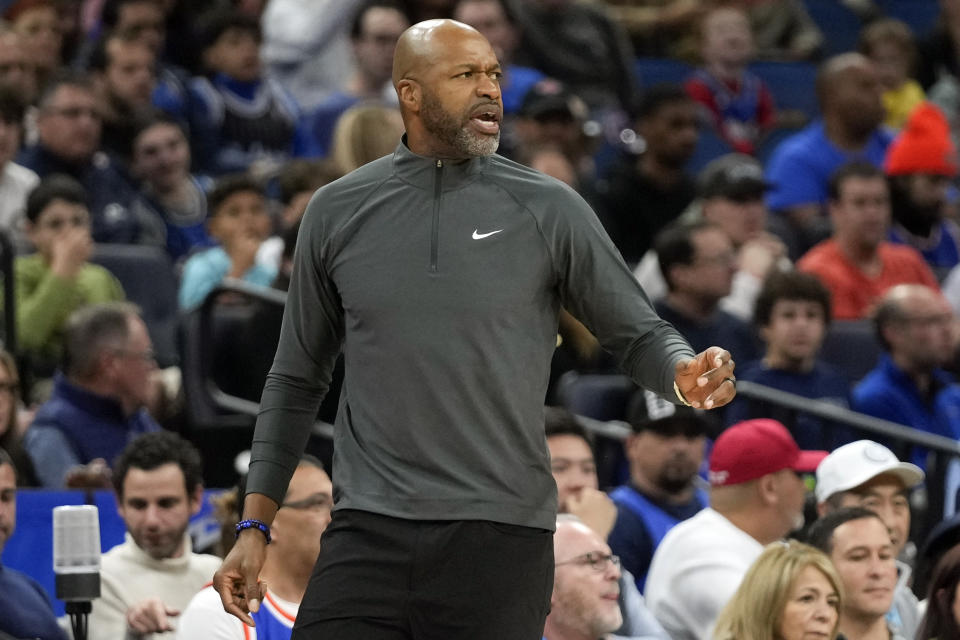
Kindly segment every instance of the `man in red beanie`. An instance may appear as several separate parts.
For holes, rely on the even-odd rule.
[[[710,640],[715,619],[737,589],[745,573],[764,547],[803,525],[803,508],[806,491],[801,474],[814,472],[827,451],[802,451],[782,423],[769,419],[753,419],[733,425],[717,438],[710,456],[710,506],[670,530],[655,551],[647,578],[645,593],[648,607],[674,640]]]
[[[891,241],[911,246],[919,251],[938,277],[942,279],[950,269],[960,263],[960,227],[954,222],[945,218],[948,190],[951,181],[957,174],[957,153],[952,141],[948,122],[943,113],[931,103],[923,103],[912,111],[905,128],[888,149],[884,165],[889,181],[893,222],[890,234]]]

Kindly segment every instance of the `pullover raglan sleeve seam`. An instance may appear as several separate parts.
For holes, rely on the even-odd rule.
[[[344,336],[344,321],[342,303],[327,269],[330,256],[335,255],[344,230],[366,202],[391,179],[392,171],[368,189],[362,199],[340,220],[335,221],[329,233],[325,231],[330,222],[321,209],[335,210],[337,203],[324,202],[324,189],[319,190],[308,205],[307,212],[298,240],[293,277],[285,308],[280,341],[274,363],[267,376],[253,440],[247,493],[262,493],[280,504],[307,441],[320,404],[328,391],[336,358],[342,348]]]
[[[641,386],[651,389],[672,403],[680,402],[673,389],[675,363],[683,359],[692,358],[695,354],[687,341],[671,326],[657,316],[649,300],[639,287],[629,269],[623,264],[624,283],[637,287],[637,295],[642,298],[650,314],[646,319],[640,317],[630,318],[630,326],[634,328],[646,320],[653,323],[642,335],[636,335],[627,343],[619,346],[611,343],[618,337],[614,335],[603,335],[603,331],[597,331],[599,324],[586,317],[579,317],[597,337],[605,348],[615,354],[622,369]],[[550,256],[556,285],[560,288],[560,297],[565,307],[571,302],[565,292],[567,276],[559,262],[557,247],[553,246],[539,217],[494,177],[487,176],[532,219]],[[595,216],[587,203],[580,198],[581,204],[577,205],[578,194],[558,183],[554,190],[544,192],[542,197],[555,197],[559,193],[566,193],[570,202],[554,204],[558,216],[565,215],[569,221],[577,213],[562,213],[563,207],[568,205]],[[578,247],[590,255],[590,259],[603,258],[592,253],[600,247],[584,243]],[[598,233],[598,239],[604,235],[598,221],[593,225],[586,219],[585,224]],[[609,309],[596,309],[593,319],[598,321]],[[575,229],[570,228],[570,239],[575,242],[580,239]],[[568,307],[575,316],[586,315]],[[609,251],[616,251],[608,239]],[[591,302],[579,311],[586,311]],[[596,287],[589,287],[595,293]]]

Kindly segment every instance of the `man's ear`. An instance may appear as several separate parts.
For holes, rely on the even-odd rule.
[[[188,497],[190,507],[191,515],[195,515],[199,513],[203,506],[204,488],[202,484],[198,484],[192,493]]]
[[[764,505],[769,505],[774,504],[779,501],[779,495],[777,489],[777,481],[776,474],[771,473],[763,476],[757,480],[757,490]]]
[[[397,90],[399,102],[408,110],[414,113],[418,113],[420,109],[422,97],[422,91],[418,82],[409,78],[405,78],[400,81],[397,86]]]
[[[632,459],[634,457],[633,452],[635,448],[641,445],[641,440],[638,433],[630,433],[624,442],[624,448],[627,455],[628,459]]]

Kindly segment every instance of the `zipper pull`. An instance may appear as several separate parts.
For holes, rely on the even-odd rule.
[[[438,169],[442,168],[443,164],[442,165],[442,160],[438,159],[436,162],[436,166]]]

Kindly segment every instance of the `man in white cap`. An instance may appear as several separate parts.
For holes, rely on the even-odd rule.
[[[895,552],[899,556],[908,540],[910,524],[909,492],[924,481],[924,472],[914,464],[902,462],[885,446],[869,440],[860,440],[837,448],[821,462],[817,469],[816,495],[818,512],[821,516],[844,507],[861,506],[877,513],[889,529]],[[899,578],[888,620],[907,637],[914,637],[920,621],[917,599],[908,586],[911,569],[905,563],[897,561]]]

